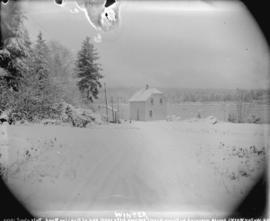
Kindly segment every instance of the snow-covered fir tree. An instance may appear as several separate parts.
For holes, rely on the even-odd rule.
[[[76,72],[79,79],[78,84],[78,86],[83,98],[87,101],[93,102],[94,99],[97,99],[99,91],[99,89],[101,85],[100,81],[102,77],[101,72],[100,74],[101,69],[100,65],[97,63],[98,57],[97,51],[96,50],[91,42],[89,37],[86,37],[86,38],[83,42],[80,50],[77,57],[76,64]]]
[[[34,58],[33,65],[34,73],[38,86],[41,91],[45,89],[49,84],[50,71],[48,61],[48,51],[49,53],[48,47],[44,39],[43,38],[42,33],[39,33],[35,46],[34,51]]]
[[[25,18],[21,10],[20,4],[14,1],[10,1],[8,5],[2,6],[1,11],[1,25],[2,29],[1,32],[2,38],[0,46],[0,67],[6,70],[6,75],[1,77],[0,80],[1,85],[6,84],[9,89],[17,91],[19,90],[24,73],[28,71],[27,58],[29,57],[30,43],[28,33],[23,23]]]

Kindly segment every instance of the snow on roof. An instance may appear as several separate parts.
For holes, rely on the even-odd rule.
[[[155,88],[150,88],[146,87],[146,88],[140,90],[133,95],[129,100],[129,102],[144,101],[145,101],[149,98],[154,94],[163,94],[163,93]]]

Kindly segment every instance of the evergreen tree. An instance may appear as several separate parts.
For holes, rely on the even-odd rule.
[[[100,73],[101,69],[99,64],[97,63],[98,57],[98,55],[93,45],[90,41],[90,37],[87,37],[83,42],[80,50],[78,53],[78,55],[76,63],[76,72],[79,79],[78,84],[78,86],[83,98],[91,102],[98,97],[99,89],[101,87],[100,78],[101,80],[102,76]]]
[[[50,73],[49,75],[50,69],[49,71],[48,56],[48,51],[49,53],[48,47],[45,41],[42,36],[42,33],[39,33],[34,50],[34,54],[33,69],[37,84],[39,90],[42,91],[48,87],[50,82],[49,81]]]
[[[0,80],[1,85],[6,84],[8,88],[18,91],[23,77],[24,73],[28,71],[27,61],[26,61],[29,54],[29,45],[30,43],[28,33],[24,26],[23,22],[25,18],[21,10],[19,3],[12,1],[8,4],[1,8],[1,13],[2,33],[1,31],[2,37],[0,47],[0,67],[6,70],[7,74],[1,77]]]
[[[47,45],[41,33],[40,33],[37,38],[35,45],[31,51],[31,56],[27,60],[29,66],[29,70],[26,74],[23,82],[24,88],[23,86],[21,90],[20,97],[17,97],[17,103],[16,112],[22,112],[27,113],[27,120],[32,120],[48,118],[52,118],[54,113],[53,106],[58,98],[56,92],[50,79],[51,74],[50,72],[48,56],[49,52]]]

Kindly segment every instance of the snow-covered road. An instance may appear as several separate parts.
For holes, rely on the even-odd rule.
[[[265,158],[265,153],[268,147],[265,141],[265,130],[268,126],[261,125],[220,123],[213,125],[205,121],[195,122],[184,121],[174,122],[158,121],[156,122],[135,122],[131,124],[94,126],[84,129],[59,126],[43,126],[39,125],[21,126],[8,126],[9,149],[8,184],[13,191],[28,207],[33,212],[39,214],[53,214],[58,211],[82,211],[109,211],[120,210],[182,212],[187,212],[193,215],[207,213],[219,215],[229,213],[234,207],[245,195],[263,169]]]

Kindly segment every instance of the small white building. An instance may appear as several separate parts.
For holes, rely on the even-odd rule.
[[[150,88],[147,84],[146,87],[135,93],[129,100],[129,116],[130,120],[143,121],[159,120],[163,120],[167,118],[166,117],[167,106],[165,97],[163,93],[155,88]]]

